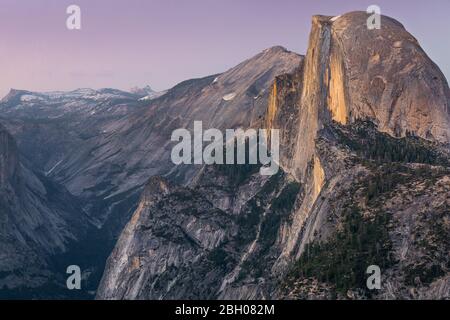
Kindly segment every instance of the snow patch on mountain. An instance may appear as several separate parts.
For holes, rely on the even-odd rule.
[[[234,92],[232,93],[230,93],[224,96],[223,95],[223,100],[225,101],[229,101],[233,100],[236,96],[236,93]]]
[[[153,100],[160,97],[168,92],[167,91],[167,90],[159,92],[154,92],[150,94],[139,99],[139,101],[148,101]]]
[[[35,101],[43,100],[43,98],[39,97],[40,96],[26,94],[26,95],[21,96],[20,100],[24,102],[28,102]]]

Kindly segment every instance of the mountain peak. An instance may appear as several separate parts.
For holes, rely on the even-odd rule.
[[[136,86],[130,89],[129,92],[138,96],[141,98],[156,93],[149,85],[144,86],[146,87],[138,87]]]
[[[268,52],[272,53],[287,52],[291,52],[284,47],[280,45],[276,45],[276,46],[271,47],[264,50],[263,52],[270,53]]]
[[[403,136],[408,132],[413,132],[423,138],[445,142],[450,142],[450,97],[449,88],[444,75],[425,53],[414,36],[409,33],[399,21],[386,16],[381,17],[381,29],[369,30],[366,25],[368,14],[362,11],[355,11],[334,17],[317,15],[312,18],[312,28],[308,53],[309,61],[314,61],[314,70],[310,69],[311,79],[319,81],[326,69],[328,78],[323,85],[328,86],[327,95],[320,105],[327,106],[333,119],[343,124],[350,123],[358,119],[371,119],[378,123],[380,130],[395,136]]]
[[[18,101],[22,95],[29,94],[31,94],[31,92],[29,91],[18,89],[11,88],[7,95],[3,97],[0,101],[0,103],[14,103]]]

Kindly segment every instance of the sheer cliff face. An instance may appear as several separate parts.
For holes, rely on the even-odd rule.
[[[447,81],[437,66],[430,60],[414,37],[408,33],[400,23],[388,17],[381,17],[381,29],[368,31],[366,25],[367,15],[361,12],[347,14],[322,24],[330,31],[328,67],[328,107],[334,120],[343,124],[359,119],[374,119],[381,130],[396,136],[403,136],[408,132],[413,132],[421,137],[446,142],[450,142],[450,133],[449,129],[450,117],[449,101],[450,97]]]
[[[297,145],[285,149],[281,156],[286,170],[293,171],[296,177],[303,179],[308,163],[313,157],[314,141],[318,130],[331,120],[344,124],[350,124],[357,120],[370,120],[378,124],[378,129],[397,137],[403,137],[409,132],[426,139],[447,143],[450,142],[450,93],[446,79],[439,69],[428,57],[420,47],[416,39],[406,31],[400,23],[388,17],[382,17],[382,28],[378,30],[368,30],[366,25],[367,14],[363,12],[353,12],[338,17],[314,16],[307,55],[298,72],[283,78],[296,78],[295,84],[290,79],[283,88],[279,82],[284,80],[280,78],[273,84],[272,92],[293,91],[287,99],[283,94],[269,103],[268,124],[292,133],[289,139]],[[287,123],[283,113],[285,109],[292,110],[294,104],[298,110],[290,111],[291,117]],[[278,114],[270,110],[279,110]]]
[[[4,187],[8,184],[16,184],[18,179],[18,172],[19,168],[18,157],[17,159],[18,153],[17,148],[15,142],[11,136],[4,128],[0,126],[0,186]]]
[[[307,55],[290,74],[277,75],[269,92],[265,117],[253,125],[281,130],[281,172],[273,177],[264,178],[250,168],[223,169],[212,166],[204,167],[189,188],[172,186],[159,190],[150,182],[148,190],[155,202],[142,201],[110,256],[97,297],[102,299],[239,298],[343,298],[448,298],[450,245],[446,236],[449,231],[449,143],[448,85],[440,71],[428,58],[411,35],[396,21],[383,16],[381,30],[366,30],[366,13],[354,12],[335,18],[314,16]],[[366,266],[379,264],[385,277],[382,291],[369,292],[365,286]],[[420,214],[411,208],[420,208]]]
[[[290,231],[283,255],[299,254],[304,246],[297,243],[301,242],[299,230],[305,223],[325,182],[322,174],[324,161],[320,161],[316,146],[319,131],[332,121],[344,125],[350,125],[359,120],[370,120],[378,125],[378,130],[397,137],[402,137],[409,133],[429,140],[450,143],[449,92],[447,81],[439,69],[425,54],[413,36],[408,33],[400,23],[388,17],[382,17],[382,30],[368,30],[366,25],[367,14],[363,12],[353,12],[337,17],[313,16],[308,51],[305,59],[294,73],[277,77],[272,87],[272,94],[266,114],[266,125],[272,128],[281,128],[281,165],[285,171],[294,175],[297,179],[305,184],[306,196],[293,220],[293,227]]]
[[[247,178],[243,180],[227,173],[227,169],[221,168],[207,167],[200,173],[195,185],[190,188],[170,185],[167,181],[158,177],[152,178],[147,185],[139,207],[125,229],[108,261],[105,273],[97,294],[97,299],[183,299],[240,298],[245,299],[263,297],[268,289],[246,280],[246,273],[252,270],[261,276],[268,276],[271,270],[263,268],[271,265],[274,259],[281,251],[276,235],[271,233],[286,223],[288,210],[274,211],[270,206],[278,206],[285,200],[296,196],[299,186],[292,178],[282,173],[271,178],[249,172],[243,173]]]
[[[420,137],[446,142],[450,142],[450,115],[449,102],[450,97],[447,81],[437,66],[432,62],[421,48],[417,40],[398,22],[388,17],[382,17],[380,30],[368,31],[366,27],[367,14],[362,13],[351,13],[338,18],[331,23],[330,86],[329,107],[335,120],[341,123],[358,119],[375,119],[381,130],[396,136],[404,136],[407,131],[416,133]]]
[[[53,255],[66,251],[69,244],[81,238],[89,224],[85,214],[72,196],[60,186],[40,175],[36,174],[21,162],[15,141],[7,131],[0,127],[0,268],[0,297],[14,296],[14,290],[18,290],[27,295],[27,290],[49,285],[56,277],[49,265],[49,258]]]

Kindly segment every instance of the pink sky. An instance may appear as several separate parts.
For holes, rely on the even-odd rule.
[[[12,88],[40,91],[59,90],[70,90],[82,87],[110,87],[124,89],[148,84],[158,90],[166,89],[183,80],[222,72],[268,47],[282,45],[293,51],[305,54],[312,14],[335,15],[355,10],[364,10],[375,1],[357,0],[338,1],[334,0],[309,1],[297,0],[187,0],[129,0],[125,1],[111,0],[0,0],[0,96],[4,95]],[[393,0],[376,0],[382,12],[399,20],[418,39],[425,50],[449,78],[450,74],[450,43],[447,39],[450,28],[450,0],[421,1]],[[82,31],[70,31],[65,27],[66,7],[71,4],[78,4],[82,10]]]

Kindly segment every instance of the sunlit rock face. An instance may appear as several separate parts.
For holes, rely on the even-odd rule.
[[[294,91],[285,99],[286,94],[277,99],[271,97],[268,112],[268,125],[289,126],[290,138],[296,145],[285,150],[284,166],[293,172],[301,180],[308,163],[312,158],[316,133],[324,124],[332,120],[345,125],[361,119],[369,119],[378,124],[379,130],[398,137],[411,133],[426,139],[447,143],[450,141],[449,126],[450,122],[449,107],[450,95],[447,82],[439,68],[431,61],[413,36],[409,34],[399,22],[387,17],[382,17],[380,30],[368,30],[366,25],[367,14],[363,12],[351,12],[335,19],[324,16],[313,16],[308,52],[297,73],[290,75],[290,80],[284,84],[276,83],[288,77],[281,77],[274,83],[272,92]],[[273,110],[292,109],[290,118],[284,117],[281,113]],[[295,126],[292,125],[292,118],[297,118]],[[293,110],[294,104],[298,110]]]
[[[396,20],[383,16],[381,20],[381,29],[366,30],[367,13],[353,12],[342,16],[330,23],[330,43],[329,74],[330,78],[329,95],[329,107],[335,120],[343,124],[356,119],[374,119],[381,130],[396,136],[405,136],[406,132],[412,132],[423,138],[446,142],[450,142],[449,91],[447,81],[442,73],[421,48],[417,40]]]
[[[262,117],[241,119],[253,126],[280,130],[280,173],[265,179],[256,172],[212,166],[203,167],[188,187],[175,186],[156,177],[150,181],[139,206],[110,256],[97,297],[101,299],[169,299],[173,298],[242,299],[286,298],[290,299],[357,298],[448,298],[448,242],[442,235],[448,230],[449,156],[448,85],[442,74],[420,48],[416,40],[395,20],[383,16],[381,30],[366,30],[366,13],[354,12],[333,18],[324,16],[313,16],[308,52],[291,72],[277,74],[265,96],[266,112]],[[375,294],[366,291],[361,279],[366,270],[353,261],[354,257],[382,265],[387,285]],[[355,246],[347,238],[364,239],[364,248]],[[325,255],[319,247],[311,251],[311,246],[320,243],[330,249]],[[428,208],[421,206],[424,196],[433,204]],[[431,260],[423,260],[426,250],[434,252]],[[237,101],[233,91],[224,101]],[[419,215],[410,211],[413,206],[421,207]],[[321,271],[341,267],[331,275]],[[339,278],[349,279],[347,288]],[[428,239],[424,242],[411,240],[419,237]],[[315,263],[313,269],[304,269],[309,263]],[[438,187],[436,193],[431,190],[435,181]],[[439,226],[439,231],[432,229],[433,222]],[[433,246],[425,245],[426,241],[433,241]]]

